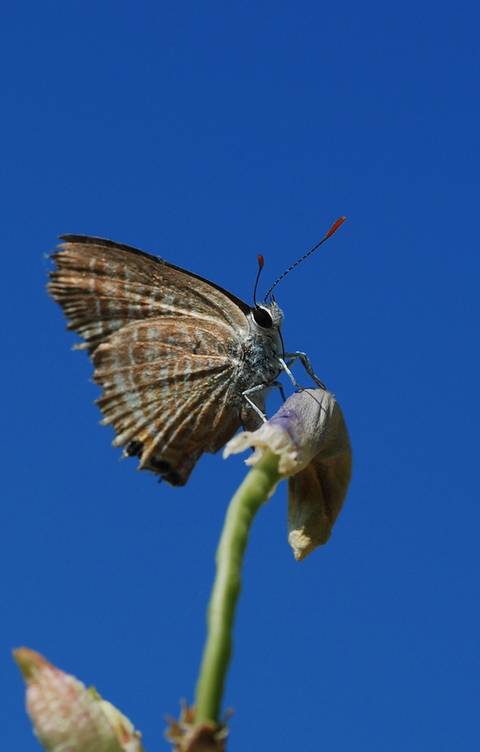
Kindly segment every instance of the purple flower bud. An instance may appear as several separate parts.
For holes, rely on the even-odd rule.
[[[250,465],[255,464],[267,450],[279,456],[279,474],[289,478],[288,538],[296,559],[302,559],[315,548],[327,541],[345,498],[351,475],[351,449],[346,427],[340,407],[331,393],[321,389],[308,389],[296,393],[289,398],[273,417],[254,432],[245,431],[229,441],[224,450],[224,458],[252,446],[256,451],[245,461]]]

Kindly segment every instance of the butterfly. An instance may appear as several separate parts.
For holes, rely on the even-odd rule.
[[[59,250],[51,255],[56,267],[50,274],[49,293],[62,308],[68,320],[68,326],[85,340],[76,348],[88,350],[94,365],[94,380],[103,390],[97,402],[104,416],[101,424],[113,426],[116,435],[112,445],[124,448],[125,456],[138,456],[140,469],[150,470],[174,486],[184,486],[201,454],[219,450],[241,426],[253,431],[263,420],[265,394],[283,369],[293,378],[288,366],[294,358],[300,358],[311,375],[316,378],[304,353],[285,354],[280,331],[283,314],[275,300],[251,306],[218,285],[155,256],[132,247],[96,237],[63,234]]]

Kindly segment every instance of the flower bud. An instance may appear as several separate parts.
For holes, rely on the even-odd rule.
[[[250,465],[255,464],[267,450],[279,456],[279,473],[289,479],[288,539],[296,559],[302,559],[315,548],[328,540],[346,495],[351,475],[351,449],[348,434],[341,410],[333,395],[322,389],[306,389],[292,395],[271,419],[254,432],[245,431],[230,440],[224,449],[224,458],[252,446],[256,451],[245,461]]]
[[[135,731],[130,721],[111,704],[101,699],[95,689],[86,687],[74,677],[56,668],[38,653],[27,648],[21,648],[14,651],[14,657],[23,675],[27,685],[27,708],[37,737],[47,752],[143,752],[139,732]]]

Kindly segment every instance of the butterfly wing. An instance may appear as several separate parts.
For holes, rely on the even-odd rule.
[[[84,346],[91,352],[115,331],[133,321],[168,316],[214,319],[220,324],[238,331],[246,331],[247,323],[245,316],[250,310],[249,306],[231,293],[196,275],[140,250],[108,240],[85,236],[65,235],[59,251],[52,256],[57,268],[50,274],[49,293],[62,306],[69,321],[68,328],[77,332],[85,341]]]
[[[235,339],[220,338],[217,324],[207,321],[193,322],[187,319],[176,321],[172,335],[172,322],[167,319],[157,319],[147,322],[135,322],[120,329],[96,349],[93,359],[96,368],[94,378],[104,389],[99,404],[105,416],[104,423],[113,425],[116,431],[115,446],[126,446],[126,453],[140,456],[140,467],[158,473],[174,485],[184,485],[202,452],[215,452],[233,435],[240,425],[241,400],[235,390],[235,356],[237,345]]]
[[[240,427],[242,399],[237,388],[242,339],[248,334],[247,305],[227,292],[203,279],[138,250],[93,238],[66,236],[62,250],[54,255],[57,268],[51,275],[50,293],[63,308],[69,320],[69,326],[83,337],[95,365],[95,380],[104,390],[98,402],[105,417],[103,422],[112,425],[117,433],[113,445],[125,447],[126,454],[140,456],[140,468],[152,470],[174,485],[184,485],[201,453],[217,451]]]

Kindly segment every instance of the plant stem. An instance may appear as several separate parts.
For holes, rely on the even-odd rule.
[[[208,610],[208,631],[199,678],[197,685],[195,705],[196,709],[195,718],[196,723],[213,722],[218,724],[220,720],[221,703],[225,680],[232,649],[232,631],[236,605],[241,587],[241,567],[251,525],[255,515],[262,503],[267,500],[275,485],[280,479],[278,472],[278,456],[268,451],[250,471],[230,502],[216,555],[217,570]]]

